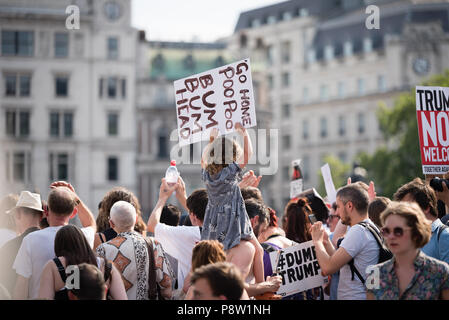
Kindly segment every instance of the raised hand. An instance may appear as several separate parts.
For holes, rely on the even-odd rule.
[[[324,240],[324,235],[325,231],[324,229],[321,221],[319,221],[312,225],[311,233],[313,242],[323,242]]]
[[[369,200],[369,202],[372,202],[376,197],[376,195],[374,183],[373,181],[370,181],[368,192]]]
[[[240,122],[238,122],[235,124],[235,128],[239,134],[243,136],[244,134],[245,136],[246,130],[242,125]]]
[[[218,136],[219,132],[219,131],[217,127],[215,127],[211,130],[210,134],[210,138],[209,140],[211,144]]]
[[[170,197],[177,187],[178,184],[174,184],[173,186],[169,186],[166,181],[165,178],[162,178],[161,183],[159,195],[159,199],[163,199],[166,200]]]
[[[257,188],[262,178],[262,176],[257,177],[254,173],[254,171],[252,170],[250,170],[243,176],[241,182],[240,181],[239,186],[240,188],[251,187],[255,187]]]

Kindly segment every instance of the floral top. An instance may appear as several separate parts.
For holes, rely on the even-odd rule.
[[[130,232],[124,232],[117,235],[117,237],[109,241],[98,246],[96,251],[99,256],[112,261],[116,267],[121,273],[127,295],[129,300],[148,300],[148,283],[149,261],[148,250],[147,245],[142,235],[134,231]],[[149,241],[153,241],[153,245],[156,271],[156,280],[165,299],[172,299],[171,290],[167,290],[172,287],[173,275],[170,264],[160,243],[149,237]]]
[[[373,294],[376,300],[438,300],[443,290],[449,289],[449,265],[446,263],[428,256],[420,251],[415,260],[414,265],[416,272],[403,294],[399,297],[399,281],[394,268],[395,257],[383,263],[373,266],[379,268],[379,273],[380,279],[378,288],[372,289],[367,289],[368,292]],[[367,287],[372,287],[370,286],[367,281]]]

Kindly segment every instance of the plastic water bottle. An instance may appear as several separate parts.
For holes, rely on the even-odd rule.
[[[168,185],[171,186],[176,184],[178,180],[179,174],[179,173],[176,167],[176,162],[175,160],[171,160],[169,168],[166,171],[165,178]]]

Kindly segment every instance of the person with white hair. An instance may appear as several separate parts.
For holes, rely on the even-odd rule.
[[[172,299],[172,290],[173,272],[161,244],[151,238],[145,238],[133,229],[137,219],[137,215],[135,207],[131,203],[124,201],[118,201],[111,207],[109,224],[117,234],[117,237],[98,246],[96,250],[98,255],[108,260],[112,260],[119,271],[121,272],[127,295],[129,300]]]

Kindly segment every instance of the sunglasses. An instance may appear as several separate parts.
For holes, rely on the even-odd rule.
[[[391,232],[394,236],[398,237],[402,237],[403,235],[405,230],[411,229],[412,228],[407,228],[397,227],[393,228],[392,232],[388,227],[383,227],[381,230],[382,235],[385,237],[389,236]]]
[[[331,215],[333,214],[329,215],[329,219],[332,220],[333,220],[333,218],[341,219],[340,218],[338,215]]]

